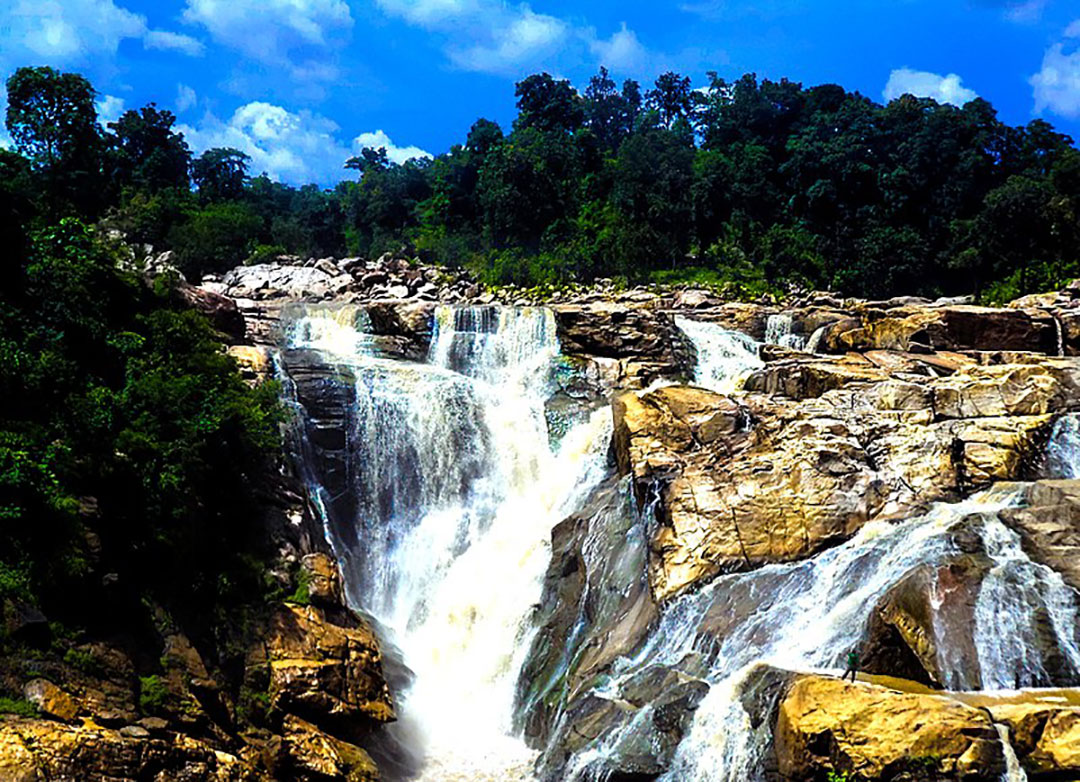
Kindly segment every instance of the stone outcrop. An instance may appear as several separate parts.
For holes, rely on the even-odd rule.
[[[0,780],[7,782],[38,782],[43,779],[61,782],[110,782],[114,780],[184,780],[190,782],[268,782],[269,777],[237,755],[213,748],[179,734],[166,738],[151,737],[147,730],[118,730],[96,726],[92,723],[76,726],[38,719],[0,719]]]
[[[827,327],[821,339],[821,349],[826,352],[839,353],[851,351],[884,350],[921,353],[944,351],[987,350],[1028,351],[1054,355],[1058,353],[1057,328],[1052,317],[1042,311],[1023,309],[999,309],[967,305],[940,307],[904,307],[893,309],[879,309],[867,305],[855,309],[850,317],[835,322]]]
[[[1022,479],[1049,432],[1054,414],[1070,408],[1080,397],[1076,387],[1080,369],[1070,361],[1050,358],[1034,364],[970,365],[948,377],[928,377],[917,383],[898,375],[874,383],[858,382],[795,403],[755,394],[727,397],[696,388],[668,387],[644,394],[628,393],[615,400],[615,451],[621,473],[632,475],[641,506],[656,494],[658,528],[652,539],[651,581],[657,598],[663,601],[697,581],[717,574],[802,558],[850,537],[869,519],[913,513],[934,501],[956,499],[992,482]]]
[[[1080,480],[1044,480],[1031,484],[1026,493],[1027,507],[1005,510],[1002,517],[1020,536],[1025,550],[1033,559],[1048,565],[1061,575],[1073,588],[1080,589]]]
[[[901,692],[863,683],[850,684],[830,677],[796,676],[781,701],[775,731],[775,749],[780,779],[798,781],[822,777],[830,771],[865,780],[887,780],[924,775],[943,780],[996,779],[1006,770],[1003,747],[990,716],[983,710],[944,697]]]

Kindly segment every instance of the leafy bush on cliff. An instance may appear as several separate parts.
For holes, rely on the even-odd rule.
[[[258,589],[258,577],[245,555],[256,527],[250,489],[255,474],[276,451],[278,442],[276,388],[251,389],[244,383],[206,320],[195,312],[175,309],[165,292],[155,292],[133,276],[117,270],[117,252],[75,217],[28,231],[27,254],[8,258],[8,283],[0,291],[0,461],[0,598],[36,603],[48,613],[78,624],[150,598],[195,617],[228,596],[228,589]]]

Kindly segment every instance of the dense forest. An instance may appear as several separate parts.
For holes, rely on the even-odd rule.
[[[688,77],[665,72],[648,91],[630,79],[619,86],[603,68],[582,93],[544,73],[527,77],[516,86],[518,114],[508,134],[491,120],[477,120],[464,142],[438,157],[393,164],[381,149],[368,149],[343,164],[360,175],[326,192],[313,185],[295,188],[249,172],[249,157],[236,149],[211,149],[194,158],[169,112],[152,105],[126,113],[105,129],[96,120],[92,86],[79,75],[26,67],[10,78],[7,124],[16,150],[0,153],[0,185],[11,208],[42,221],[70,215],[123,232],[128,241],[174,251],[182,269],[191,277],[277,256],[374,256],[403,248],[434,261],[471,267],[486,283],[531,285],[608,277],[729,284],[748,293],[778,291],[790,283],[872,297],[900,294],[976,294],[994,301],[1055,285],[1080,272],[1075,248],[1080,245],[1080,157],[1071,140],[1040,119],[1020,128],[1004,125],[988,102],[978,98],[961,108],[907,95],[884,106],[835,85],[811,87],[747,75],[732,83],[710,73],[708,88],[694,90]]]
[[[177,138],[153,134],[173,121],[150,108],[121,120],[119,136],[101,133],[93,109],[93,91],[83,78],[44,69],[23,69],[12,78],[8,125],[20,154],[0,151],[0,251],[4,266],[0,290],[0,546],[0,712],[11,707],[5,679],[9,662],[34,659],[46,650],[65,655],[88,627],[137,637],[164,622],[184,621],[208,635],[241,622],[240,607],[261,600],[268,584],[257,556],[261,519],[252,500],[256,476],[279,457],[279,404],[273,383],[255,390],[244,382],[208,320],[181,301],[175,280],[163,275],[151,284],[136,271],[130,249],[94,224],[111,208],[132,210],[134,204],[188,188],[188,153]]]

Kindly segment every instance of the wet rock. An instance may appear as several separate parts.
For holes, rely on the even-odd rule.
[[[330,555],[323,552],[315,552],[304,556],[301,562],[301,578],[307,585],[309,599],[314,603],[334,607],[343,605],[343,595],[339,568],[337,563]]]
[[[907,774],[915,776],[932,773],[936,780],[997,779],[1006,768],[1002,745],[989,715],[983,710],[937,696],[904,693],[865,683],[853,684],[826,677],[807,675],[796,677],[780,704],[774,744],[780,778],[787,780],[807,780],[832,772],[869,780],[892,780]]]
[[[250,383],[257,384],[264,382],[273,376],[273,366],[268,348],[258,346],[234,345],[229,347],[227,351],[236,361],[242,377]]]
[[[1027,491],[1027,508],[1006,509],[1001,516],[1020,535],[1024,549],[1033,559],[1048,565],[1060,574],[1073,588],[1080,589],[1080,480],[1043,480],[1032,484]]]
[[[614,359],[624,362],[624,374],[646,384],[656,378],[683,379],[692,376],[693,350],[691,344],[677,328],[671,315],[650,309],[626,307],[604,303],[590,306],[562,305],[554,307],[559,340],[566,355]]]
[[[656,530],[652,536],[650,577],[656,598],[664,601],[688,586],[718,574],[800,559],[847,539],[873,517],[914,513],[937,500],[954,500],[990,483],[1023,478],[1049,433],[1055,410],[1075,404],[1075,366],[1064,366],[1048,365],[1002,367],[974,365],[951,377],[852,384],[797,403],[754,394],[731,398],[700,389],[669,387],[643,394],[624,394],[616,399],[614,449],[621,472],[632,476],[639,504],[658,496]],[[961,388],[985,389],[965,396]]]

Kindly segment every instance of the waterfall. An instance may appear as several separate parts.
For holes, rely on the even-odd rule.
[[[1061,417],[1056,421],[1047,446],[1045,472],[1048,478],[1073,479],[1080,478],[1080,414],[1069,414]]]
[[[828,324],[817,328],[811,335],[807,342],[805,350],[810,353],[818,353],[821,342],[828,329]]]
[[[1000,782],[1027,782],[1028,778],[1026,773],[1022,767],[1010,739],[1009,729],[1007,725],[995,722],[995,728],[1001,741],[1003,752],[1006,762],[1006,770]]]
[[[805,349],[807,344],[805,336],[793,334],[794,325],[793,316],[789,313],[780,313],[767,316],[765,342],[766,343],[801,351]]]
[[[765,364],[758,355],[759,345],[752,338],[740,332],[728,330],[714,324],[689,319],[677,316],[675,320],[677,326],[694,344],[697,354],[697,362],[694,379],[695,384],[714,391],[727,394],[739,390],[748,375]]]
[[[762,663],[790,670],[839,672],[847,651],[859,645],[875,607],[892,586],[921,566],[941,567],[958,554],[957,532],[973,530],[995,565],[979,596],[983,607],[1010,616],[1011,628],[987,624],[977,642],[982,679],[968,682],[973,687],[998,687],[1007,674],[1019,671],[1033,679],[1052,666],[1046,656],[1059,654],[1051,643],[1024,650],[1002,637],[996,647],[990,639],[1001,633],[1034,628],[1047,616],[1056,616],[1063,622],[1053,628],[1063,648],[1076,648],[1076,627],[1065,624],[1077,611],[1077,594],[1057,587],[1049,570],[1028,560],[996,512],[1019,501],[1019,490],[1009,487],[987,491],[961,503],[935,505],[926,515],[898,524],[870,522],[851,540],[804,562],[768,566],[752,572],[720,577],[697,592],[680,597],[666,607],[656,630],[636,654],[615,663],[610,680],[595,690],[599,697],[618,698],[619,685],[649,666],[681,667],[686,659],[705,659],[706,668],[702,676],[712,687],[695,714],[690,731],[680,743],[668,772],[661,779],[670,781],[739,782],[761,779],[761,761],[771,742],[771,726],[754,726],[737,696],[751,672]],[[641,715],[601,738],[571,762],[568,779],[591,780],[603,778],[608,761],[639,738],[636,733],[648,715]],[[998,578],[1015,586],[1026,578],[1037,578],[1031,590],[1010,593],[998,588]],[[1075,677],[1080,671],[1070,650],[1067,664]],[[938,662],[946,667],[952,656],[945,647]],[[948,634],[937,641],[947,647]],[[952,675],[962,682],[963,671]]]
[[[348,436],[348,476],[355,499],[355,518],[326,522],[342,565],[350,602],[372,614],[389,631],[416,680],[399,701],[402,731],[419,734],[426,762],[419,779],[530,779],[533,753],[509,734],[516,675],[530,641],[530,613],[539,596],[549,556],[550,531],[608,474],[607,451],[611,434],[611,409],[600,410],[571,429],[554,451],[549,444],[543,407],[558,346],[552,314],[546,309],[438,308],[429,360],[417,364],[378,357],[372,347],[364,317],[340,310],[304,313],[289,331],[288,348],[313,350],[354,379],[355,399]],[[325,511],[330,501],[324,488],[313,484],[311,494]]]

